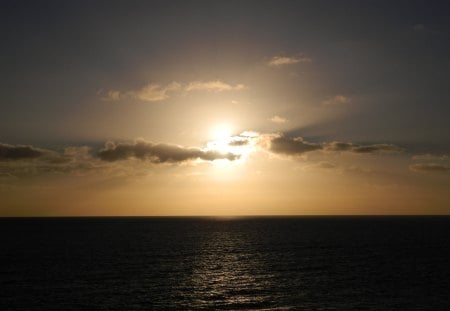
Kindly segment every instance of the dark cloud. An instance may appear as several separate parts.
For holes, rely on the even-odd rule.
[[[337,142],[333,142],[326,144],[326,146],[324,148],[325,150],[330,151],[350,151],[356,146],[351,143]]]
[[[396,145],[388,144],[378,144],[364,145],[342,142],[320,143],[322,144],[307,142],[302,137],[290,138],[283,136],[278,136],[271,139],[270,151],[290,155],[299,155],[308,152],[319,150],[342,152],[345,151],[349,152],[370,154],[379,153],[399,152],[403,150]]]
[[[10,160],[31,159],[38,158],[44,154],[44,151],[40,149],[27,145],[14,145],[4,144],[0,143],[0,160]]]
[[[228,143],[229,146],[239,147],[240,146],[244,146],[249,144],[249,141],[247,139],[245,139],[240,140],[234,140]]]
[[[435,163],[417,163],[419,164],[414,164],[410,166],[410,169],[414,171],[433,172],[437,172],[450,173],[450,165],[441,164]]]
[[[99,151],[98,155],[102,160],[110,162],[132,158],[137,158],[143,160],[148,160],[154,163],[167,163],[165,162],[176,163],[190,160],[201,159],[207,161],[212,161],[218,159],[236,160],[238,156],[231,153],[224,154],[216,151],[207,151],[196,148],[188,148],[170,144],[161,143],[155,144],[141,140],[139,140],[133,143],[120,143],[108,142],[105,144],[105,148]]]
[[[279,136],[272,139],[270,145],[270,151],[278,153],[289,155],[299,155],[308,152],[322,149],[322,145],[311,143],[304,141],[302,137],[294,138],[288,138],[283,136]]]
[[[90,148],[86,146],[78,147],[68,147],[59,151],[37,148],[33,146],[13,146],[5,144],[0,144],[0,179],[11,181],[17,179],[21,179],[36,176],[61,175],[72,174],[81,175],[90,173],[96,171],[103,165],[100,160],[93,158],[90,154]]]
[[[95,173],[118,174],[113,168],[117,165],[106,163],[133,158],[148,160],[148,164],[155,163],[178,163],[190,160],[199,159],[210,161],[221,159],[236,160],[240,156],[230,153],[221,153],[217,151],[194,148],[187,148],[164,143],[156,144],[139,140],[133,143],[121,143],[107,142],[104,149],[94,153],[89,146],[73,146],[55,150],[43,149],[28,145],[12,145],[0,143],[0,184],[18,179],[23,179],[35,176],[50,176],[65,175],[82,176]],[[136,172],[142,172],[143,165],[128,165],[121,165],[119,171],[124,172],[128,175],[136,175]]]
[[[401,152],[402,148],[392,144],[382,144],[360,145],[351,143],[339,142],[332,142],[330,143],[324,144],[324,150],[331,151],[347,151],[357,153],[366,153],[370,154],[375,153],[380,153]]]
[[[355,146],[352,150],[353,152],[360,153],[369,153],[388,152],[399,152],[403,150],[397,146],[390,144],[374,144],[372,145],[367,145]]]

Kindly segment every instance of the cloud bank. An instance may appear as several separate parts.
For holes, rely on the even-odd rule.
[[[332,152],[350,152],[358,154],[371,154],[399,152],[403,149],[391,144],[372,144],[364,145],[345,142],[309,142],[301,137],[291,138],[279,133],[275,134],[251,132],[249,131],[230,137],[226,143],[232,149],[222,149],[212,148],[208,145],[203,148],[181,146],[162,142],[154,143],[139,139],[133,142],[106,142],[103,148],[95,150],[87,146],[74,146],[56,150],[43,149],[28,145],[13,145],[0,143],[0,174],[3,179],[19,178],[42,175],[55,175],[67,174],[81,176],[88,174],[107,173],[119,168],[126,171],[135,172],[141,172],[146,162],[150,165],[165,164],[181,164],[196,160],[209,161],[224,159],[231,161],[237,160],[243,157],[248,153],[262,149],[274,154],[296,157],[310,152],[319,151],[327,153]],[[418,163],[410,166],[411,171],[450,172],[450,164],[430,161],[431,156],[427,155],[418,159],[428,159],[427,163]],[[320,168],[334,168],[335,164],[324,162],[320,164]],[[447,159],[447,156],[443,156],[438,159]],[[126,161],[135,159],[139,161]]]
[[[135,158],[143,160],[147,160],[153,163],[177,163],[199,159],[207,161],[211,161],[219,159],[227,159],[231,161],[235,160],[239,157],[231,153],[224,153],[196,148],[188,148],[170,144],[160,143],[153,143],[142,140],[138,140],[133,143],[120,143],[108,142],[105,144],[105,148],[99,151],[98,155],[100,159],[110,162]]]
[[[404,149],[392,144],[380,144],[362,145],[350,143],[340,142],[330,142],[332,143],[327,143],[323,145],[323,149],[327,151],[348,151],[356,153],[381,153],[379,152],[392,153],[400,152]]]
[[[279,136],[272,139],[270,143],[270,151],[275,153],[279,153],[287,155],[300,155],[304,153],[322,149],[322,145],[318,144],[311,143],[304,141],[302,137],[294,138],[288,138],[283,136]]]
[[[194,160],[212,161],[222,159],[233,161],[239,159],[239,155],[229,152],[222,152],[191,147],[185,147],[164,143],[154,143],[141,140],[136,140],[135,142],[123,143],[106,142],[105,147],[97,151],[87,146],[73,146],[55,150],[43,149],[26,145],[12,145],[0,143],[0,176],[3,181],[9,181],[39,176],[60,176],[64,175],[77,176],[83,176],[93,174],[98,174],[107,176],[118,173],[130,176],[142,173],[142,169],[147,162],[150,166],[165,163],[180,164]],[[142,164],[135,161],[125,161],[134,159],[142,160]]]
[[[4,144],[0,143],[0,160],[11,160],[30,159],[34,159],[42,156],[45,152],[44,150],[27,145],[14,145]]]
[[[404,149],[392,144],[376,144],[364,145],[342,142],[318,143],[307,142],[302,137],[288,138],[281,134],[279,134],[270,138],[270,144],[268,148],[271,152],[294,156],[297,155],[301,155],[308,152],[319,150],[330,152],[350,152],[364,154],[389,153],[397,153],[402,151]]]

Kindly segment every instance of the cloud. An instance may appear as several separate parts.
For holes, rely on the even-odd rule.
[[[90,148],[86,146],[78,147],[69,147],[58,151],[38,148],[33,146],[23,146],[19,145],[15,146],[4,144],[0,144],[1,153],[0,164],[0,175],[10,180],[16,180],[36,176],[58,175],[67,174],[74,174],[81,175],[95,172],[97,169],[101,168],[101,161],[93,158],[90,152]]]
[[[395,145],[391,144],[374,144],[372,145],[359,145],[354,147],[351,151],[355,152],[356,153],[394,153],[401,152],[403,149]]]
[[[329,106],[340,105],[347,104],[351,103],[351,99],[349,97],[342,95],[334,95],[336,96],[329,97],[323,101],[322,102],[324,105]]]
[[[306,153],[315,151],[336,152],[349,152],[365,154],[400,151],[401,149],[395,145],[385,144],[362,145],[342,142],[320,143],[308,142],[301,137],[291,138],[279,133],[265,134],[249,131],[230,137],[226,144],[232,148],[225,152],[221,152],[207,145],[205,148],[187,147],[172,144],[148,142],[142,139],[131,142],[118,143],[114,142],[106,142],[104,148],[95,150],[87,146],[73,146],[52,150],[39,148],[29,145],[11,145],[0,142],[0,174],[3,180],[21,179],[33,176],[57,176],[61,175],[82,176],[93,174],[98,174],[106,176],[114,175],[118,171],[124,171],[129,172],[128,176],[142,175],[142,169],[156,164],[167,163],[183,163],[195,160],[211,161],[222,159],[233,161],[245,156],[247,152],[261,148],[273,153],[290,156],[301,156]],[[441,164],[425,165],[411,165],[411,169],[416,170],[441,171],[450,166]],[[333,164],[323,162],[317,166],[321,168],[333,168]],[[143,161],[124,161],[133,159],[141,160]]]
[[[339,142],[330,142],[332,143],[328,143],[324,148],[325,150],[330,151],[351,151],[355,146],[355,145],[351,143]]]
[[[248,138],[234,137],[234,140],[232,140],[227,144],[230,146],[238,147],[241,146],[249,145],[250,141]]]
[[[141,140],[131,143],[121,143],[107,142],[104,148],[98,151],[86,146],[71,146],[63,149],[59,148],[54,150],[42,149],[31,146],[17,145],[17,146],[0,143],[0,188],[32,178],[57,178],[63,176],[79,177],[86,176],[93,176],[101,180],[107,180],[113,178],[123,179],[147,175],[149,169],[161,163],[183,163],[193,160],[200,159],[204,161],[213,161],[219,159],[226,159],[230,161],[239,159],[240,155],[229,152],[222,152],[206,149],[182,147],[176,145],[161,143],[157,144]],[[128,159],[132,161],[118,161]],[[137,159],[142,161],[133,160]]]
[[[234,86],[231,85],[218,80],[215,81],[211,81],[207,82],[197,81],[190,82],[189,84],[184,87],[184,90],[188,92],[195,91],[203,91],[201,90],[208,91],[221,92],[223,91],[242,90],[246,88],[243,84],[238,84]]]
[[[312,61],[311,59],[301,54],[302,55],[287,57],[289,56],[277,56],[273,57],[269,60],[268,65],[272,67],[277,67],[299,63],[311,63]]]
[[[157,84],[150,84],[144,87],[137,91],[132,91],[128,93],[129,96],[144,101],[150,102],[157,101],[161,101],[169,98],[169,93],[180,89],[181,85],[177,82],[173,82],[166,86],[161,86]]]
[[[108,90],[105,95],[103,91],[99,91],[99,94],[103,94],[102,100],[109,101],[117,101],[129,98],[133,99],[137,99],[141,101],[153,102],[160,101],[170,98],[170,93],[178,90],[182,87],[178,82],[173,82],[165,86],[157,84],[151,83],[139,89],[126,92],[122,92],[117,90]]]
[[[274,123],[278,124],[282,124],[288,122],[288,119],[287,119],[283,117],[281,117],[277,115],[274,116],[269,119],[269,120]]]
[[[302,137],[294,138],[288,138],[283,136],[279,136],[272,139],[270,143],[270,151],[287,155],[300,155],[307,152],[318,150],[322,149],[322,145],[311,143],[304,141]]]
[[[44,150],[27,145],[14,145],[4,144],[0,143],[0,160],[13,160],[30,159],[34,159],[42,156],[46,152]]]
[[[401,152],[404,149],[392,144],[378,144],[362,145],[351,143],[341,142],[319,143],[313,143],[305,141],[302,137],[292,138],[285,137],[282,133],[270,136],[265,135],[265,139],[270,141],[269,145],[264,143],[261,144],[267,148],[272,152],[288,155],[301,155],[308,152],[319,150],[330,152],[350,152],[364,154],[393,153]]]
[[[90,148],[86,146],[79,147],[75,146],[65,148],[59,151],[39,148],[29,145],[12,145],[0,143],[0,160],[15,160],[15,162],[26,162],[54,164],[67,163],[77,159],[86,159],[91,157],[90,152]]]
[[[182,84],[175,81],[166,85],[162,85],[154,83],[151,83],[139,89],[124,92],[117,90],[112,90],[106,91],[100,90],[96,93],[102,96],[101,99],[105,101],[118,101],[126,99],[135,99],[146,102],[154,102],[166,100],[171,97],[174,93],[184,91],[184,92],[201,91],[211,91],[215,92],[232,91],[239,91],[244,89],[247,87],[243,84],[231,85],[219,80],[214,81],[209,81],[205,82],[199,81],[194,81],[186,84]]]
[[[392,144],[382,144],[360,145],[351,143],[339,142],[332,142],[324,145],[324,150],[329,151],[348,151],[356,153],[379,153],[383,152],[388,153],[396,152],[400,152],[404,149]]]
[[[261,134],[257,132],[251,131],[244,131],[237,135],[232,136],[228,138],[226,143],[228,146],[235,147],[246,147],[246,146],[250,147],[263,146],[263,145],[267,147],[270,142],[271,136],[272,138],[271,134]],[[265,139],[265,145],[261,142]]]
[[[79,176],[94,173],[102,172],[106,174],[119,165],[111,163],[121,160],[134,159],[147,160],[148,164],[169,163],[179,163],[199,159],[206,161],[213,161],[218,159],[237,160],[240,156],[231,152],[223,153],[219,151],[185,147],[163,143],[153,143],[142,140],[137,140],[132,143],[121,143],[107,142],[104,148],[99,151],[95,152],[88,146],[72,146],[56,150],[41,149],[33,146],[25,145],[12,145],[0,143],[0,173],[2,179],[21,178],[37,176],[70,174]],[[138,165],[135,163],[129,162],[125,165],[120,164],[121,168],[135,172],[142,171],[143,164]],[[247,142],[247,137],[237,137],[233,143],[237,146],[244,146]]]
[[[148,160],[153,163],[178,163],[197,159],[201,159],[207,161],[211,161],[219,159],[227,159],[231,161],[238,159],[238,155],[230,153],[222,153],[214,151],[203,150],[198,148],[191,148],[183,147],[171,144],[159,143],[153,143],[142,140],[138,140],[133,143],[120,143],[108,142],[105,144],[105,148],[99,151],[98,155],[100,159],[111,162],[133,158],[144,160]]]
[[[433,172],[450,173],[450,165],[441,164],[435,163],[417,163],[419,164],[414,164],[410,165],[410,169],[414,171],[421,172]]]

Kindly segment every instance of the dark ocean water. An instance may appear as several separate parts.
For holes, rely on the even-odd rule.
[[[240,310],[450,310],[450,217],[299,217],[293,218],[84,218],[0,219],[0,310],[188,310],[205,309]]]

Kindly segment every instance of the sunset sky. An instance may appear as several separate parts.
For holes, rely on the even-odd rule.
[[[14,1],[0,3],[0,216],[197,215],[235,215],[450,214],[450,1]]]

